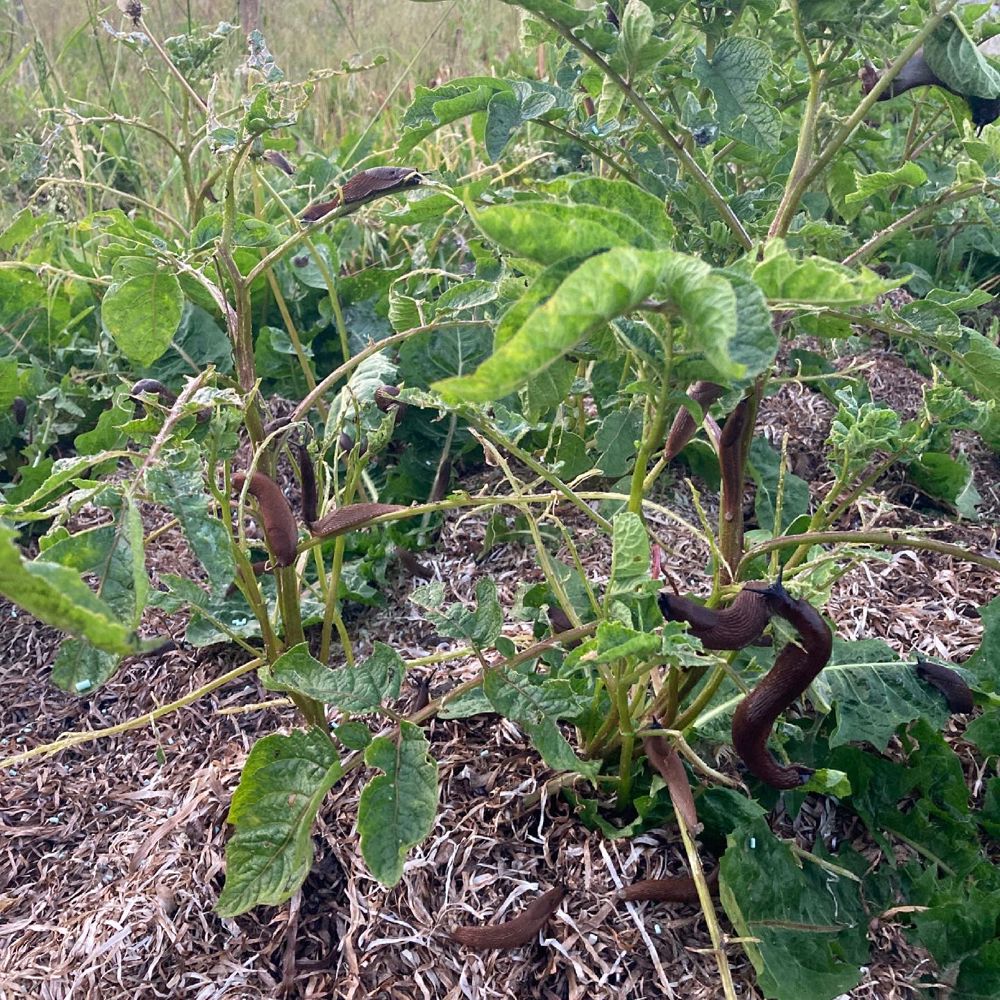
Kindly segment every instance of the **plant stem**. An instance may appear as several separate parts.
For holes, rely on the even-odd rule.
[[[1000,559],[980,554],[962,546],[920,536],[907,535],[895,530],[876,530],[872,531],[815,531],[768,540],[753,547],[744,554],[739,566],[740,571],[755,557],[777,549],[793,546],[806,546],[826,544],[857,544],[880,545],[889,548],[910,548],[933,552],[970,562],[1000,573]]]

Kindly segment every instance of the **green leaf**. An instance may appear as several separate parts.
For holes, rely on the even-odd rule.
[[[856,881],[837,877],[817,865],[798,860],[789,848],[774,837],[763,818],[739,827],[727,838],[728,847],[721,863],[721,900],[758,975],[758,986],[764,995],[779,1000],[829,1000],[854,987],[861,980],[859,967],[868,957],[866,934],[868,920]]]
[[[839,263],[815,256],[800,258],[794,257],[780,240],[773,240],[765,247],[764,260],[754,268],[753,277],[771,302],[823,306],[840,309],[873,302],[880,295],[898,286],[899,282],[885,280],[866,268],[855,271]]]
[[[487,156],[490,162],[494,163],[498,161],[513,133],[522,122],[521,101],[512,91],[500,91],[492,95],[487,107],[487,115],[484,134]]]
[[[744,368],[744,377],[754,376],[770,368],[778,351],[778,339],[775,333],[770,310],[765,297],[758,285],[749,278],[734,269],[716,269],[714,273],[728,281],[736,297],[736,329],[733,338],[726,346],[727,357]]]
[[[456,603],[440,610],[443,600],[443,584],[434,583],[416,588],[409,597],[412,601],[425,610],[427,619],[432,622],[442,636],[466,640],[480,649],[489,648],[494,644],[502,629],[503,613],[498,600],[496,584],[491,578],[481,578],[476,585],[476,608],[470,612],[463,604]]]
[[[277,905],[290,898],[306,878],[314,857],[310,830],[324,796],[343,773],[329,736],[316,728],[287,735],[273,734],[258,741],[250,752],[230,808],[228,822],[237,827],[226,848],[226,880],[215,909],[220,916],[232,917],[261,904]]]
[[[35,216],[29,208],[24,208],[15,215],[13,219],[0,235],[0,250],[7,254],[17,246],[23,244],[36,230],[46,223],[46,214]]]
[[[398,698],[405,670],[402,659],[396,651],[384,643],[374,642],[372,654],[359,664],[332,669],[312,657],[308,651],[308,643],[303,642],[282,654],[268,670],[261,670],[262,681],[269,690],[294,692],[327,704],[332,704],[343,711],[353,713],[372,711]]]
[[[186,443],[182,449],[164,451],[161,461],[148,470],[146,479],[152,498],[163,505],[177,518],[191,550],[207,572],[213,593],[218,594],[224,592],[235,577],[235,564],[232,552],[232,541],[222,521],[214,515],[203,477],[201,447],[194,443]]]
[[[470,375],[438,382],[433,386],[449,402],[491,402],[509,394],[554,362],[586,336],[616,316],[631,310],[654,290],[658,273],[656,255],[620,248],[588,259],[567,276],[548,300],[533,311],[516,333]]]
[[[898,834],[923,854],[944,859],[953,871],[962,874],[974,867],[982,858],[975,822],[969,813],[968,792],[960,760],[940,735],[923,719],[912,724],[909,732],[919,744],[920,753],[912,753],[908,765],[892,762],[852,747],[840,746],[833,751],[825,762],[827,766],[844,771],[849,777],[852,790],[850,803],[877,840],[891,851],[885,832]]]
[[[961,965],[954,989],[950,995],[949,1000],[994,1000],[1000,993],[1000,940],[995,939],[984,944],[976,954],[964,960]]]
[[[404,858],[408,850],[426,837],[433,825],[438,800],[438,767],[429,752],[429,745],[419,727],[403,720],[397,741],[384,736],[373,740],[364,753],[367,766],[379,768],[385,773],[370,780],[360,795],[357,823],[363,856],[371,872],[383,885],[392,886],[398,883],[402,875]]]
[[[866,742],[883,752],[900,726],[922,716],[939,730],[948,720],[948,711],[940,695],[919,680],[911,664],[899,660],[897,654],[881,640],[871,639],[849,642],[835,638],[830,662],[812,684],[817,695],[834,709],[837,721],[829,740],[829,746],[836,747],[851,742]]]
[[[777,110],[757,96],[758,87],[771,69],[771,50],[762,40],[733,35],[723,40],[714,52],[710,62],[702,49],[697,49],[693,70],[701,85],[711,90],[716,100],[720,129],[724,133],[755,148],[776,152],[780,136],[781,120]]]
[[[740,378],[746,375],[746,367],[734,355],[734,343],[737,333],[737,298],[732,283],[697,258],[681,254],[661,254],[663,264],[656,291],[676,306],[687,329],[687,335],[693,350],[700,350],[720,375],[730,379]]]
[[[997,596],[988,604],[978,609],[983,625],[983,634],[979,648],[966,663],[966,667],[973,671],[981,687],[994,692],[1000,690],[1000,596]]]
[[[783,533],[796,518],[808,512],[810,505],[809,487],[805,480],[786,469],[782,483],[784,493],[782,507],[782,525],[775,525],[776,502],[780,473],[781,456],[764,438],[757,437],[752,440],[748,456],[747,471],[756,484],[755,511],[759,525],[773,536]]]
[[[490,77],[469,77],[455,80],[436,88],[417,87],[413,101],[403,116],[403,130],[397,150],[398,156],[405,156],[421,141],[442,126],[477,112],[486,111],[494,94],[513,90],[508,81]]]
[[[607,601],[623,596],[634,596],[649,579],[650,555],[649,537],[643,519],[638,515],[627,511],[618,513],[613,519],[613,543],[611,572],[607,594]]]
[[[628,69],[628,75],[631,79],[641,65],[641,58],[643,50],[651,39],[655,23],[651,9],[641,0],[628,0],[620,19],[620,28],[621,50]]]
[[[910,161],[895,170],[887,172],[874,172],[867,174],[855,173],[855,190],[847,194],[844,199],[845,204],[851,205],[868,201],[872,196],[883,191],[891,191],[900,186],[919,187],[926,183],[928,179],[925,171],[914,162]]]
[[[516,723],[523,729],[548,766],[559,771],[569,771],[594,776],[598,766],[596,762],[585,762],[579,759],[559,730],[556,721],[562,717],[576,717],[590,705],[590,697],[574,692],[568,680],[549,678],[542,680],[534,676],[503,668],[495,668],[486,674],[483,687],[485,695],[498,713]]]
[[[150,365],[167,350],[180,322],[183,310],[184,297],[177,279],[171,272],[156,271],[148,274],[139,274],[120,283],[113,284],[104,297],[101,308],[102,322],[128,360],[141,365]]]
[[[925,41],[923,50],[924,58],[934,74],[957,94],[985,98],[1000,98],[1000,74],[985,57],[969,36],[960,20],[953,13],[941,23]]]
[[[568,27],[576,27],[584,24],[590,15],[589,11],[577,9],[573,3],[569,3],[564,0],[502,0],[509,5],[517,6],[530,12],[555,21]]]
[[[128,654],[139,651],[143,644],[129,625],[122,622],[111,606],[100,598],[81,580],[78,572],[65,566],[40,559],[25,561],[14,543],[18,533],[0,521],[0,591],[21,607],[43,622],[90,641],[96,647],[110,653]]]
[[[88,695],[102,684],[115,673],[122,659],[120,655],[97,649],[87,641],[68,637],[62,642],[52,667],[51,679],[54,684],[67,692],[81,696]]]
[[[658,246],[670,248],[676,235],[676,230],[666,211],[665,201],[646,191],[627,180],[589,177],[572,183],[567,194],[574,203],[595,205],[620,213],[632,219],[640,219]]]
[[[974,520],[978,519],[977,505],[983,501],[975,486],[972,466],[963,454],[956,459],[945,453],[925,452],[907,467],[908,478],[929,497],[949,503],[963,516]]]
[[[466,206],[478,228],[491,240],[514,254],[548,265],[569,257],[582,257],[618,246],[634,246],[645,250],[655,246],[646,228],[638,221],[618,211],[598,205],[582,203],[573,205],[538,200],[491,206],[478,210]]]
[[[607,478],[619,478],[631,470],[642,428],[642,414],[638,408],[626,409],[622,408],[611,411],[602,421],[595,436],[596,447],[599,454],[595,464]]]
[[[1000,710],[990,709],[973,720],[968,726],[964,735],[966,740],[976,746],[983,756],[995,756],[1000,755]]]

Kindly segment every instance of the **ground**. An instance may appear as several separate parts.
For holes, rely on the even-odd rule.
[[[154,723],[4,770],[0,792],[0,1000],[131,1000],[136,997],[247,1000],[258,998],[566,998],[671,997],[700,1000],[722,996],[705,925],[696,906],[621,903],[615,890],[632,879],[684,872],[683,854],[674,829],[611,842],[584,828],[558,794],[544,794],[549,774],[515,726],[491,716],[429,723],[428,736],[441,769],[440,809],[432,834],[410,854],[401,884],[387,891],[366,874],[353,825],[364,772],[354,772],[325,801],[315,831],[316,860],[303,889],[289,903],[223,921],[211,909],[223,882],[227,807],[249,749],[259,737],[295,724],[288,707],[256,707],[269,696],[251,674]],[[242,662],[240,651],[222,646],[133,659],[91,698],[73,697],[51,686],[48,673],[59,637],[6,602],[0,602],[0,752],[6,757],[67,732],[112,727],[181,697]],[[827,609],[842,637],[881,637],[906,656],[915,649],[961,662],[977,647],[981,628],[975,609],[994,596],[997,581],[985,570],[947,557],[903,550],[886,562],[861,562],[837,585]],[[854,525],[938,527],[940,537],[996,552],[999,464],[970,437],[961,441],[976,468],[984,515],[980,524],[958,521],[926,504],[892,472],[861,506]],[[505,544],[477,563],[471,543],[483,534],[482,516],[450,520],[435,550],[420,557],[456,599],[471,600],[478,577],[492,575],[509,610],[517,582],[539,575],[530,550]],[[823,396],[789,382],[761,408],[761,427],[774,442],[789,432],[789,454],[817,493],[828,473],[817,461],[833,409]],[[516,912],[539,892],[561,881],[571,892],[538,943],[509,952],[468,953],[447,938],[448,927]],[[411,659],[446,649],[405,598],[414,581],[398,566],[384,610],[352,612],[350,626],[361,650],[380,638]],[[917,996],[910,984],[933,968],[892,919],[872,920],[872,961],[850,998],[877,1000]],[[846,839],[875,858],[878,851],[832,802],[815,797],[793,821],[782,812],[772,816],[773,827],[808,848],[817,837]],[[863,363],[874,395],[912,417],[922,379],[881,348],[848,360]],[[705,593],[704,554],[668,519],[650,520],[667,556],[672,577],[684,590]],[[607,550],[580,515],[566,517],[594,583],[607,579]],[[184,546],[168,531],[150,555],[150,572],[185,570]],[[665,477],[659,500],[690,514],[690,495],[680,464]],[[475,669],[458,660],[434,668],[431,692],[441,693]],[[752,971],[737,944],[727,948],[741,996],[752,997]],[[965,721],[952,720],[949,737],[966,761],[973,795],[979,791],[972,759],[959,739]],[[735,774],[731,751],[718,747],[712,763]],[[181,621],[148,620],[149,629],[179,634]],[[525,625],[508,618],[506,633],[523,636]]]

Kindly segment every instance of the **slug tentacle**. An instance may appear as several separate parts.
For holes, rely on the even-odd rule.
[[[785,789],[799,787],[813,771],[801,765],[781,766],[767,749],[767,741],[777,717],[799,697],[828,662],[832,651],[832,632],[818,611],[806,601],[793,598],[779,582],[765,593],[765,600],[771,613],[784,618],[797,630],[802,646],[788,642],[770,670],[738,707],[732,721],[732,735],[734,748],[755,776],[774,787]]]
[[[567,893],[566,887],[557,886],[534,900],[517,916],[502,924],[473,927],[454,927],[451,932],[451,937],[465,946],[476,949],[510,949],[529,943],[557,909]]]
[[[256,498],[261,512],[261,518],[266,542],[273,555],[278,566],[285,567],[292,565],[295,559],[298,540],[297,522],[286,499],[279,486],[263,473],[253,472],[246,490]],[[237,473],[232,479],[234,491],[241,492],[248,478],[245,473]]]

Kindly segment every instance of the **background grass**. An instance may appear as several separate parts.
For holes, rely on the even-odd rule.
[[[81,173],[120,187],[120,179],[99,168],[102,159],[136,164],[127,189],[143,188],[153,202],[172,201],[169,151],[140,133],[115,127],[102,129],[101,136],[61,137],[50,152],[38,153],[53,125],[66,119],[53,109],[72,108],[88,115],[110,112],[154,124],[168,135],[175,135],[184,112],[182,96],[154,51],[136,52],[112,37],[102,22],[123,33],[136,30],[115,4],[89,0],[71,5],[61,0],[0,0],[0,81],[5,99],[0,105],[0,155],[5,217],[25,204],[34,184],[32,174]],[[400,116],[418,85],[433,86],[464,75],[504,73],[518,56],[518,11],[497,0],[461,0],[455,3],[418,3],[406,0],[259,0],[261,24],[268,48],[288,80],[301,80],[312,70],[385,61],[371,70],[322,81],[294,130],[301,151],[331,152],[370,128],[368,148],[392,149]],[[161,41],[201,26],[213,30],[221,20],[237,21],[241,11],[238,0],[154,0],[143,5],[145,25]],[[223,42],[210,69],[217,75],[218,106],[233,106],[243,92],[244,31],[238,28]],[[209,74],[194,84],[200,94],[207,95],[212,80]],[[42,154],[53,161],[34,171],[30,160]]]

